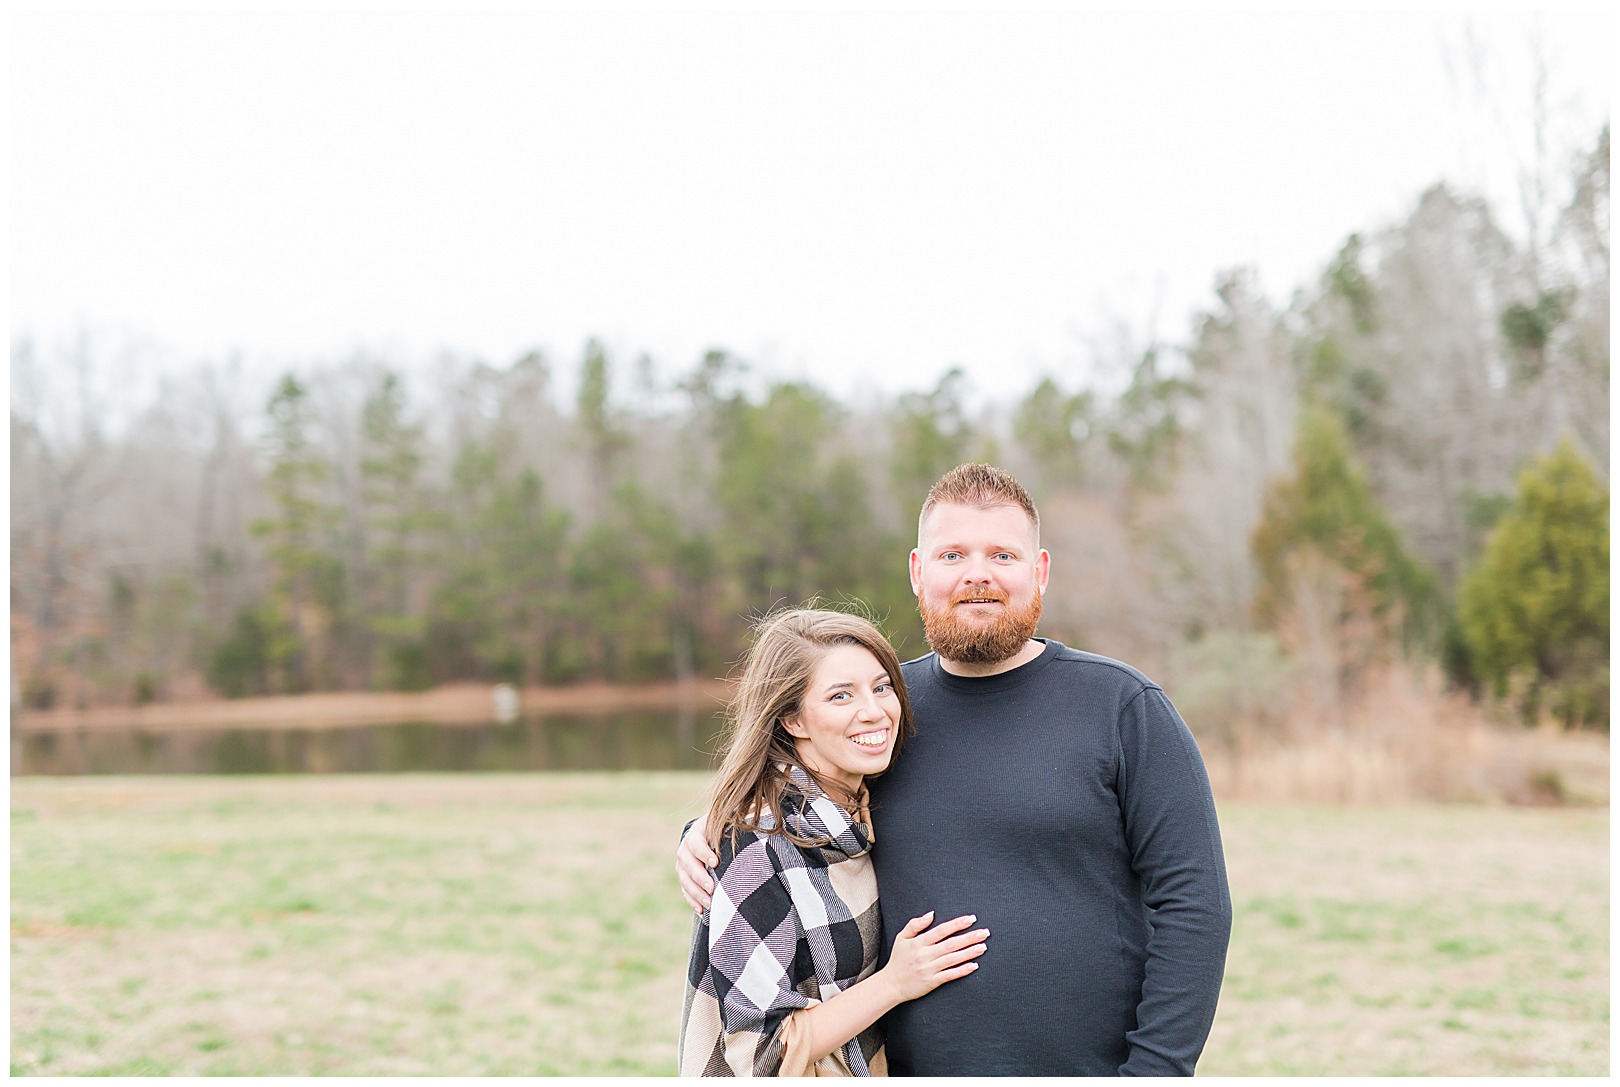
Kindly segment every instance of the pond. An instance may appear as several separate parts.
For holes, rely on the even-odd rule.
[[[308,728],[265,727],[87,728],[11,733],[11,775],[380,773],[445,771],[646,770],[707,769],[716,765],[721,715],[689,710],[636,711],[607,714],[530,716],[507,723],[441,724],[424,722]]]

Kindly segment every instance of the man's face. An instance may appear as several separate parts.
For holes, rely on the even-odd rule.
[[[1036,547],[1034,524],[1018,506],[997,506],[985,509],[943,503],[931,510],[923,525],[918,548],[910,554],[911,581],[930,646],[944,659],[971,664],[992,664],[1010,658],[1023,649],[1037,628],[1049,570],[1049,555]]]

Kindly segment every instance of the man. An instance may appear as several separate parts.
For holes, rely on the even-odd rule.
[[[1231,909],[1215,809],[1201,756],[1188,729],[1160,688],[1125,664],[1035,637],[1051,559],[1039,545],[1039,517],[1029,494],[1011,476],[989,465],[967,464],[950,471],[931,489],[922,510],[909,572],[932,653],[903,665],[918,731],[888,773],[869,782],[877,845],[873,853],[886,941],[915,916],[973,914],[994,936],[977,972],[892,1011],[884,1020],[891,1075],[1191,1075],[1213,1020],[1230,932]],[[706,907],[712,883],[702,865],[714,863],[698,833],[688,833],[676,858],[684,894],[693,907]]]

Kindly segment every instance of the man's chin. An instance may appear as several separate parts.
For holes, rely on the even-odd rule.
[[[1012,658],[1028,641],[1022,640],[1009,650],[1009,646],[1000,641],[988,640],[973,641],[964,639],[953,642],[945,641],[942,648],[930,643],[941,658],[957,663],[972,665],[996,665]]]
[[[1035,632],[1041,612],[1041,602],[1038,596],[1029,607],[1016,614],[998,608],[995,615],[957,614],[950,605],[944,609],[920,608],[928,644],[943,659],[974,665],[994,665],[1010,659],[1024,649]]]

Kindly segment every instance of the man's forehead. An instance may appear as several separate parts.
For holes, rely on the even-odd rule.
[[[921,524],[920,536],[932,535],[942,520],[949,520],[952,531],[965,532],[993,531],[998,528],[1010,528],[1022,521],[1017,530],[1022,534],[1034,533],[1034,521],[1025,510],[1015,504],[1000,504],[984,507],[942,502],[928,511]]]

